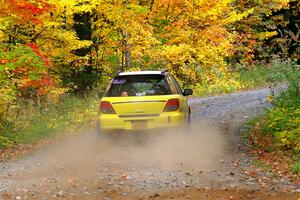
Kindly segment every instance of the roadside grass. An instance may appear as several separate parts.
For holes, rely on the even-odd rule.
[[[272,170],[272,169],[271,165],[263,162],[259,160],[254,160],[252,163],[253,165],[262,169],[266,172],[271,172]]]
[[[97,109],[96,106],[96,99],[92,95],[85,98],[77,97],[73,95],[66,95],[58,101],[53,103],[49,103],[41,107],[38,106],[32,102],[22,102],[7,112],[3,123],[1,123],[0,130],[0,149],[13,147],[19,144],[32,144],[42,139],[72,132],[74,132],[83,127],[87,127],[94,123]]]
[[[300,162],[295,162],[297,163],[294,163],[291,167],[292,172],[295,174],[300,174]]]
[[[231,73],[230,77],[221,76],[213,82],[209,82],[196,85],[193,89],[195,96],[205,96],[230,93],[240,90],[251,89],[261,87],[271,86],[271,87],[283,82],[288,82],[288,77],[292,72],[292,68],[293,64],[289,62],[283,62],[275,61],[270,64],[258,64],[251,68],[243,67],[237,68]]]
[[[238,80],[243,86],[243,88],[253,88],[269,86],[273,86],[279,83],[285,82],[289,82],[289,81],[293,75],[295,70],[294,68],[296,65],[292,62],[282,62],[275,60],[272,63],[268,64],[258,64],[251,69],[247,69],[243,68],[237,69],[236,71],[239,75]]]
[[[248,143],[252,148],[251,152],[256,155],[260,162],[267,163],[271,165],[274,171],[282,171],[294,180],[300,180],[299,173],[300,175],[300,81],[300,73],[299,66],[295,66],[291,65],[280,77],[285,77],[289,87],[273,100],[274,106],[266,111],[266,113],[262,116],[252,120],[245,124],[248,134]]]
[[[283,71],[282,66],[275,65],[269,66],[258,65],[252,69],[248,70],[243,70],[239,71],[239,76],[238,80],[243,86],[243,88],[251,88],[262,87],[270,85],[272,85],[275,83],[286,81],[285,77],[278,75],[278,73]]]
[[[217,82],[211,83],[199,84],[192,88],[193,90],[193,95],[196,96],[207,96],[216,95],[225,94],[237,91],[243,88],[241,84],[237,80],[237,74],[233,74],[231,75],[235,77],[230,79],[228,78],[226,78],[215,81]]]

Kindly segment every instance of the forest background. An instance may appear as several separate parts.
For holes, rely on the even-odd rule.
[[[241,89],[265,86],[275,87],[277,83],[288,83],[288,90],[275,99],[270,98],[275,106],[253,125],[256,134],[250,138],[272,137],[271,143],[257,144],[265,148],[285,150],[296,156],[292,167],[295,173],[300,173],[299,153],[300,149],[300,94],[299,89],[300,69],[300,0],[294,0],[84,0],[0,0],[0,148],[16,147],[21,143],[33,143],[46,137],[68,132],[72,132],[80,127],[93,126],[97,113],[97,93],[103,91],[112,77],[119,71],[148,70],[169,70],[179,81],[182,86],[192,88],[197,96],[231,92]]]

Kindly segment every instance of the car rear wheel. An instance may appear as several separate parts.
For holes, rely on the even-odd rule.
[[[191,116],[191,112],[189,108],[189,112],[185,123],[185,129],[184,127],[185,131],[186,132],[190,132],[191,131],[192,121]]]

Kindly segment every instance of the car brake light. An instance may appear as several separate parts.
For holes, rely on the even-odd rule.
[[[179,99],[169,99],[166,104],[164,109],[163,112],[169,112],[178,110],[180,105]]]
[[[106,101],[101,101],[100,104],[100,110],[102,113],[109,114],[115,114],[115,111],[112,106],[110,102]]]

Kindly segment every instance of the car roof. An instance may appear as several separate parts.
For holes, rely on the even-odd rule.
[[[121,72],[117,75],[119,76],[134,75],[163,75],[166,73],[162,71],[133,71],[131,72]]]

